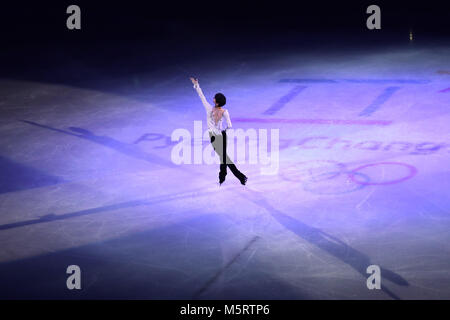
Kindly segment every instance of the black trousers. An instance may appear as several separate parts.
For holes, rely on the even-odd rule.
[[[221,184],[225,179],[226,174],[227,176],[227,166],[231,170],[234,175],[242,182],[247,177],[243,173],[238,170],[236,166],[228,156],[226,152],[227,138],[226,131],[222,131],[222,134],[209,133],[212,145],[214,149],[220,158],[220,162],[219,181]]]

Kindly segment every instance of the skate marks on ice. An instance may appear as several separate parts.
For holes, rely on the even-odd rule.
[[[72,299],[83,298],[96,299],[100,297],[106,299],[191,299],[194,288],[198,288],[201,281],[212,276],[223,263],[220,251],[223,240],[231,236],[226,226],[230,226],[230,220],[221,215],[196,215],[195,211],[187,211],[182,212],[186,219],[175,223],[120,236],[115,238],[97,241],[61,250],[57,250],[7,262],[0,263],[0,281],[3,285],[0,289],[0,298],[39,299],[67,298]],[[77,292],[67,290],[65,285],[66,281],[65,268],[74,262],[81,267],[84,273],[83,279],[84,289]]]
[[[248,242],[244,248],[240,250],[237,254],[232,257],[229,262],[225,264],[225,266],[221,269],[211,278],[199,289],[194,293],[193,298],[194,299],[198,299],[218,278],[244,253],[260,238],[259,236],[255,236]]]
[[[240,194],[240,196],[263,208],[282,226],[304,240],[340,260],[351,267],[366,279],[367,275],[366,270],[369,265],[376,264],[365,254],[351,247],[337,238],[324,232],[318,228],[312,227],[278,210],[271,205],[264,196],[263,193],[247,189],[244,196]],[[404,286],[409,286],[409,282],[399,274],[380,266],[382,277],[397,285]],[[384,285],[382,285],[382,290],[393,299],[400,300],[398,296],[390,290]]]
[[[69,219],[78,217],[98,214],[109,211],[144,206],[149,206],[160,203],[164,203],[173,201],[203,197],[207,197],[217,193],[217,190],[213,190],[209,187],[200,187],[202,188],[193,189],[184,192],[174,193],[152,197],[122,202],[104,206],[96,207],[88,209],[61,214],[50,213],[35,219],[31,219],[7,224],[0,225],[0,230],[5,230],[23,227],[25,226],[51,222],[56,221]],[[222,187],[222,191],[227,189]]]

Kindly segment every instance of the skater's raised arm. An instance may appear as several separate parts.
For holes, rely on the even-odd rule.
[[[192,77],[190,79],[194,85],[194,90],[195,88],[207,112],[212,110],[212,106],[206,99],[203,93],[201,88],[200,88],[198,80]]]

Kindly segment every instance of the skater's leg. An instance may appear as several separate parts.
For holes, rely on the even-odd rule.
[[[225,178],[227,174],[227,166],[225,162],[224,161],[224,157],[223,138],[221,135],[217,135],[210,133],[209,133],[211,141],[212,144],[214,149],[218,155],[220,159],[221,165],[220,163],[219,179],[219,183],[222,184],[225,180]]]
[[[237,178],[240,180],[241,184],[245,185],[248,179],[243,173],[238,170],[235,164],[228,164],[228,167],[236,177]]]
[[[225,148],[224,150],[223,136],[219,134],[218,135],[211,133],[209,133],[211,138],[211,142],[215,151],[219,157],[221,165],[226,163],[226,152]]]
[[[225,180],[225,178],[227,174],[227,168],[226,164],[220,164],[219,179],[219,183],[222,184]]]
[[[223,154],[224,162],[230,169],[235,176],[240,180],[241,184],[245,185],[247,178],[243,173],[239,171],[235,165],[228,156],[226,152],[226,148],[227,138],[226,131],[222,131],[224,149],[223,147]]]

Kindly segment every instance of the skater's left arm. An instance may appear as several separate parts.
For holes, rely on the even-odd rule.
[[[227,124],[227,128],[225,130],[232,128],[232,125],[230,117],[228,110],[224,110],[226,111],[224,112],[223,116],[225,119]]]

